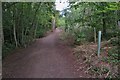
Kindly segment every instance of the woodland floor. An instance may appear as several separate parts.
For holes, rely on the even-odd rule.
[[[60,41],[59,36],[59,34],[62,32],[58,29],[56,29],[55,32],[51,33],[47,36],[43,38],[39,39],[37,39],[35,43],[28,47],[24,49],[21,49],[16,51],[11,55],[7,56],[3,61],[3,78],[76,78],[80,76],[77,74],[76,73],[73,65],[75,64],[75,60],[73,55],[72,54],[72,49],[68,46],[64,44],[64,43]]]

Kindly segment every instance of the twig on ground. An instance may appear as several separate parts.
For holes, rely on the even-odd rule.
[[[106,79],[110,73],[110,70],[105,77]]]
[[[85,72],[86,73],[88,73],[88,69],[89,70],[94,66],[90,66],[90,68],[89,66]]]

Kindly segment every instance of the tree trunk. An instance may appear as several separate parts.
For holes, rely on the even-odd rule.
[[[32,25],[34,28],[34,23],[36,18],[37,12],[38,11],[40,7],[40,3],[39,2],[38,7],[35,11],[34,17],[32,21]]]
[[[39,18],[37,18],[37,19],[34,32],[34,40],[36,38],[36,34],[38,26],[38,24],[39,20],[38,22]]]
[[[30,33],[28,34],[33,34],[31,35],[34,41],[35,34],[34,36],[35,33],[35,28],[36,30],[35,24],[36,22],[35,21],[37,14],[38,11],[40,7],[40,3],[39,3],[37,8],[36,8],[32,22],[32,26],[31,24],[32,29],[28,32]],[[30,31],[33,30],[34,30],[34,31]],[[32,32],[33,33],[31,33],[31,32]]]
[[[24,31],[23,22],[22,18],[23,20],[23,5],[22,3],[21,13],[22,17],[21,15],[21,25],[22,29],[21,34],[21,45],[24,46]]]
[[[106,37],[106,25],[105,16],[106,18],[105,13],[103,13],[103,20],[102,18],[103,26],[103,36]]]
[[[119,18],[120,14],[120,10],[117,10],[117,25],[120,30],[120,16]],[[119,2],[118,7],[120,7],[120,3]]]
[[[16,46],[17,48],[18,46],[18,44],[16,36],[16,31],[15,24],[14,22],[13,30],[14,34],[14,38]]]
[[[21,38],[21,43],[23,47],[24,45],[24,28],[22,29]]]
[[[55,27],[55,18],[53,18],[52,21],[52,30],[54,33]]]
[[[104,12],[102,13],[102,17],[103,29],[103,37],[106,38],[106,20],[105,16],[106,18],[106,13]],[[106,3],[101,3],[100,2],[101,6],[106,6]],[[103,7],[103,11],[105,8],[106,7]]]
[[[13,31],[15,43],[16,47],[18,47],[18,44],[16,34],[16,24],[15,19],[16,21],[16,15],[15,17],[16,13],[15,14],[16,9],[14,5],[14,7],[13,11],[14,9],[13,14],[13,23],[14,21],[13,26]]]
[[[21,32],[20,24],[20,20],[21,16],[20,12],[21,12],[19,8],[16,8],[16,14],[15,21],[16,19],[15,25],[16,35],[17,39],[16,37],[17,43],[17,45],[20,46],[20,32],[21,34],[20,30]],[[17,5],[17,7],[18,7],[18,6]]]
[[[35,27],[34,36],[34,40],[36,37],[36,33],[38,25],[38,22],[37,22]]]

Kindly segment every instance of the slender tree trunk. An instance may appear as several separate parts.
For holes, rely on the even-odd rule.
[[[119,18],[120,14],[120,10],[117,10],[117,15],[116,13],[117,19],[117,26],[120,30],[120,16]],[[118,8],[120,9],[120,2],[119,0]]]
[[[84,7],[83,11],[83,15],[82,26],[86,25],[85,24],[85,20],[84,22],[85,16],[85,12],[86,8]],[[84,3],[82,3],[82,6],[84,6]]]
[[[29,36],[32,36],[33,40],[34,40],[34,38],[35,28],[36,30],[35,25],[36,21],[35,23],[36,19],[35,21],[37,15],[37,11],[38,12],[40,7],[40,3],[39,3],[37,8],[36,8],[32,22],[31,28],[32,27],[30,31],[29,30],[29,34],[33,34]],[[33,30],[34,30],[34,31],[33,32]]]
[[[14,22],[13,30],[14,34],[14,38],[16,46],[17,48],[18,46],[18,44],[16,36],[16,31],[15,24]]]
[[[32,25],[34,28],[34,24],[37,14],[37,13],[40,7],[40,3],[39,2],[38,7],[35,11],[33,20],[32,21]]]
[[[16,11],[16,15],[15,20],[16,20],[15,24],[16,34],[17,45],[20,46],[20,36],[21,32],[19,31],[21,31],[20,24],[20,20],[21,16],[19,7],[17,5]]]
[[[24,28],[22,29],[21,38],[21,43],[23,47],[24,44]]]
[[[102,18],[103,26],[103,36],[106,37],[106,22],[104,17],[106,17],[104,12],[103,15],[103,20]]]
[[[53,18],[52,21],[52,30],[54,33],[55,27],[55,18]]]
[[[36,34],[38,26],[38,19],[39,21],[38,17],[37,19],[34,32],[34,40],[36,38]]]
[[[23,47],[24,45],[24,31],[23,22],[22,18],[23,20],[23,4],[20,5],[22,5],[21,14],[22,15],[21,18],[21,25],[22,29],[21,34],[21,43]]]
[[[106,38],[106,20],[105,16],[106,18],[106,13],[104,12],[102,13],[102,17],[103,29],[103,37]],[[100,3],[102,7],[103,6],[104,6],[103,9],[104,10],[106,8],[104,8],[106,5],[106,3]]]
[[[28,44],[27,42],[26,44],[26,42],[28,38],[25,38],[28,37],[27,33],[29,29],[27,28],[29,27],[26,27],[23,32],[23,34],[24,46],[26,48]],[[24,31],[25,31],[25,32],[24,33]],[[26,37],[24,37],[24,36],[25,36]]]
[[[14,5],[14,7],[13,11],[14,9],[13,14],[13,23],[14,21],[13,26],[13,31],[15,43],[16,47],[18,47],[18,44],[16,34],[16,24],[15,19],[16,21],[16,15],[15,17],[16,13],[15,14],[16,9]]]
[[[28,25],[25,29],[24,22],[24,14],[23,16],[24,12],[23,4],[22,3],[21,13],[22,17],[21,15],[21,21],[22,19],[21,24],[21,29],[22,27],[21,36],[21,42],[22,46],[26,48],[27,44],[26,42],[27,38],[26,37],[28,29]]]
[[[34,36],[34,40],[36,37],[36,33],[38,25],[38,21],[35,27]]]

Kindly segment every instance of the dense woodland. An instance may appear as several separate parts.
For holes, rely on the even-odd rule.
[[[118,23],[119,17],[117,16],[120,16],[119,14],[118,7],[119,9],[118,4],[119,3],[81,3],[73,4],[73,6],[71,2],[71,8],[66,10],[65,11],[65,15],[66,15],[65,19],[66,27],[65,25],[65,30],[67,30],[72,31],[70,32],[74,34],[72,35],[76,35],[76,41],[80,42],[78,41],[84,40],[86,38],[90,38],[85,40],[92,41],[93,41],[94,34],[92,35],[88,35],[86,34],[90,34],[91,31],[92,33],[95,28],[97,33],[99,30],[102,31],[102,35],[103,39],[107,39],[107,40],[113,37],[116,37],[118,34]],[[81,29],[78,29],[79,28]]]
[[[54,3],[24,3],[20,2],[20,3],[15,2],[13,3],[2,3],[2,9],[3,13],[2,11],[3,17],[3,30],[4,34],[3,43],[3,53],[6,53],[16,48],[21,47],[25,47],[35,40],[35,38],[40,38],[44,36],[44,33],[50,29],[51,29],[52,22],[52,18],[54,18],[55,14]],[[7,54],[3,54],[3,56],[5,55]]]
[[[120,14],[120,3],[111,2],[113,3],[108,2],[104,3],[106,2],[91,3],[83,2],[81,3],[70,3],[71,8],[66,9],[63,11],[65,16],[65,17],[61,19],[64,19],[64,21],[62,20],[60,20],[64,22],[63,24],[66,26],[64,27],[65,31],[69,33],[69,35],[73,36],[75,42],[73,43],[78,44],[84,44],[86,42],[96,42],[94,43],[98,42],[96,41],[98,37],[98,31],[102,31],[102,41],[111,41],[113,45],[119,46],[119,42],[118,38],[119,36],[119,32],[120,26],[119,28],[118,23],[120,16],[119,18]]]
[[[36,38],[39,38],[44,37],[44,36],[47,31],[51,31],[52,27],[52,20],[55,19],[56,21],[56,27],[60,27],[65,33],[61,36],[64,36],[67,40],[67,38],[71,38],[73,42],[73,45],[82,45],[86,43],[92,43],[90,42],[97,43],[98,33],[98,31],[102,31],[102,42],[104,41],[108,42],[108,46],[109,45],[115,46],[108,52],[110,52],[109,55],[110,57],[111,55],[110,62],[112,61],[119,64],[120,60],[118,60],[118,55],[120,47],[119,48],[120,42],[119,38],[120,32],[120,26],[118,26],[118,22],[120,19],[120,3],[114,2],[71,2],[68,8],[63,10],[61,15],[60,13],[59,15],[59,11],[55,10],[55,4],[51,2],[52,3],[45,3],[47,2],[41,3],[33,3],[11,2],[9,3],[5,2],[7,3],[2,3],[3,25],[3,53],[2,51],[3,58],[7,55],[8,55],[10,51],[12,51],[17,48],[26,47],[36,40]],[[70,44],[72,43],[71,41]]]

